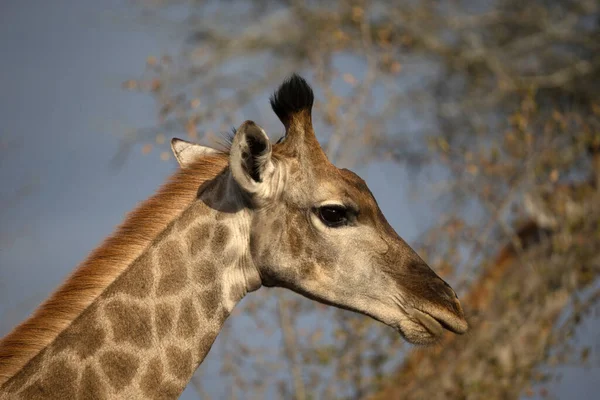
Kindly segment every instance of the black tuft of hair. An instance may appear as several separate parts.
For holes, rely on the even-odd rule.
[[[281,121],[286,124],[293,115],[306,110],[310,113],[314,100],[314,95],[312,90],[308,83],[300,75],[294,74],[285,80],[274,94],[270,98],[270,103],[273,110]]]

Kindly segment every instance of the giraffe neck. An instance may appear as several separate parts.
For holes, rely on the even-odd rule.
[[[226,196],[229,180],[223,179],[206,190],[201,199],[196,201],[163,231],[140,257],[118,278],[63,333],[2,387],[10,397],[35,398],[53,393],[62,398],[176,398],[186,386],[195,370],[205,357],[230,312],[248,291],[258,289],[260,280],[254,271],[249,253],[249,219],[246,210],[232,202],[212,200]]]

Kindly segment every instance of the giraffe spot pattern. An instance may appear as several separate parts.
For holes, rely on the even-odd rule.
[[[327,270],[331,270],[334,266],[334,258],[328,252],[324,251],[320,251],[315,254],[315,259],[317,264],[321,267]]]
[[[92,367],[88,365],[83,372],[81,380],[78,391],[78,398],[82,400],[103,400],[107,399],[106,389],[104,385],[100,380],[98,373]]]
[[[199,204],[191,207],[182,214],[178,221],[178,225],[183,228],[189,227],[192,224],[200,217],[205,216],[208,212],[208,208],[204,205]]]
[[[171,346],[166,351],[166,357],[170,372],[176,377],[182,380],[187,381],[193,373],[192,364],[192,355],[191,351],[187,350],[182,350],[174,346]]]
[[[150,397],[154,395],[157,391],[163,378],[163,368],[160,359],[155,358],[149,361],[143,376],[140,381],[140,386],[144,394]]]
[[[183,388],[179,385],[164,380],[164,368],[159,358],[153,358],[148,364],[143,376],[140,381],[140,387],[142,391],[148,398],[156,400],[170,400],[178,397]]]
[[[118,343],[127,342],[142,348],[149,348],[152,343],[152,317],[149,307],[135,304],[128,304],[120,300],[113,300],[105,305],[104,309],[107,316],[111,323],[114,341]]]
[[[58,400],[75,398],[76,392],[77,371],[64,360],[60,360],[52,362],[48,367],[46,373],[42,378],[36,381],[25,389],[21,394],[22,398],[34,400],[43,399]]]
[[[145,298],[151,294],[154,279],[151,266],[152,266],[152,251],[146,251],[143,255],[134,262],[132,266],[127,269],[107,290],[107,297],[113,294],[122,293],[137,298]]]
[[[34,374],[41,369],[45,358],[49,352],[47,348],[43,350],[30,361],[27,368],[25,368],[20,371],[13,377],[7,381],[3,387],[8,393],[12,393],[17,392],[22,388],[32,379]]]
[[[189,232],[187,239],[190,249],[190,254],[195,257],[203,251],[206,247],[208,243],[210,235],[210,224],[205,223],[193,228]]]
[[[83,359],[93,356],[102,346],[106,338],[106,334],[103,329],[91,326],[87,331],[82,329],[74,330],[69,329],[60,334],[52,346],[55,353],[59,353],[66,349],[72,349]]]
[[[171,330],[174,324],[174,320],[175,308],[168,304],[160,303],[156,305],[155,311],[156,325],[158,336],[162,340]]]
[[[198,348],[197,352],[198,362],[202,362],[206,355],[210,350],[215,339],[218,333],[219,332],[206,332],[200,339]]]
[[[102,354],[99,360],[101,368],[108,379],[109,384],[118,391],[129,385],[136,373],[139,366],[139,361],[137,357],[129,353],[113,351],[107,351],[106,353]]]
[[[163,245],[159,256],[159,260],[161,272],[161,277],[158,286],[157,293],[159,296],[170,295],[177,293],[187,284],[187,271],[184,264],[184,259],[179,245],[176,241],[172,240]]]
[[[209,319],[216,315],[218,310],[221,305],[222,295],[222,290],[220,285],[216,285],[205,291],[200,292],[200,303],[202,304],[204,315]]]
[[[177,324],[177,335],[182,338],[188,338],[193,336],[199,324],[198,316],[191,298],[186,298],[188,299],[183,300],[181,307]]]
[[[66,349],[70,349],[75,351],[80,358],[85,359],[95,354],[103,345],[105,341],[106,335],[105,331],[99,326],[97,318],[97,305],[92,305],[86,310],[64,331],[60,334],[51,346],[53,354],[59,353]]]
[[[211,249],[213,253],[217,253],[223,251],[229,241],[230,235],[231,235],[230,230],[226,225],[222,224],[217,224],[214,233],[211,244]]]
[[[194,268],[193,273],[193,277],[194,281],[202,287],[206,287],[210,285],[215,282],[216,278],[216,268],[214,263],[208,260],[202,260],[197,267]]]
[[[295,258],[299,257],[302,252],[303,247],[302,243],[302,239],[300,233],[294,228],[290,228],[288,235],[288,245],[290,249],[291,255]]]
[[[232,286],[229,293],[229,297],[231,302],[236,303],[240,301],[243,297],[245,293],[245,289],[243,285],[238,283]]]
[[[300,264],[299,272],[301,277],[307,279],[316,279],[317,277],[317,271],[316,266],[313,262],[307,261],[302,261]]]

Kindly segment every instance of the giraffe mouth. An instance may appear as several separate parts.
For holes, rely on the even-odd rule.
[[[424,311],[416,309],[411,309],[411,317],[432,336],[437,338],[443,335],[446,330],[457,334],[461,334],[466,332],[468,328],[466,321],[449,321],[433,315]]]
[[[426,313],[419,310],[414,309],[412,313],[411,313],[416,322],[428,331],[432,336],[437,337],[441,336],[444,332],[444,328],[441,323],[429,314]]]

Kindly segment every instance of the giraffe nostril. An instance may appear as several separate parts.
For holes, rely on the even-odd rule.
[[[452,289],[448,288],[446,288],[446,290],[444,292],[445,297],[451,302],[455,302],[455,301],[457,298],[456,294]]]
[[[458,299],[458,297],[455,291],[451,288],[450,287],[450,291],[452,295],[452,296],[454,299]]]
[[[449,299],[454,300],[454,299],[458,299],[458,297],[456,293],[449,284],[442,279],[440,278],[444,285],[445,292]]]

